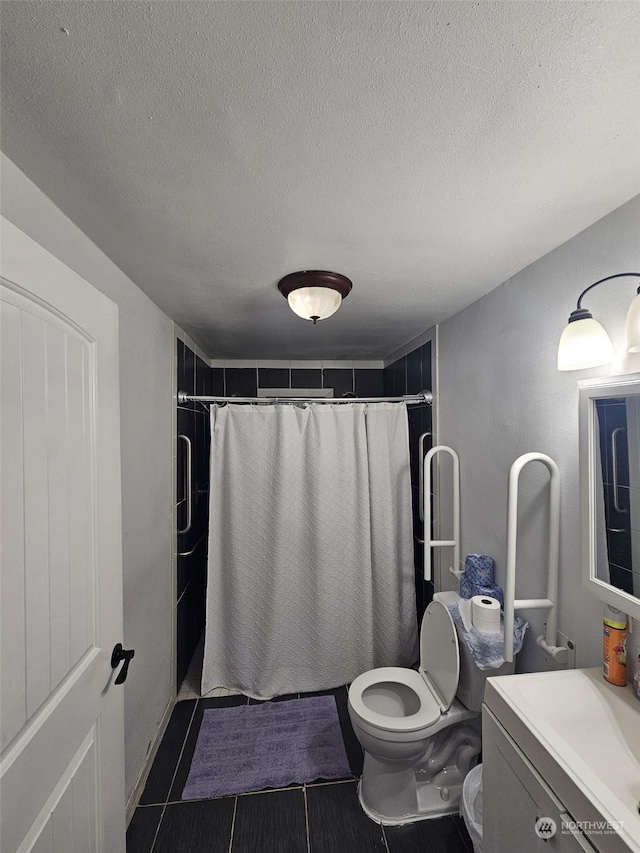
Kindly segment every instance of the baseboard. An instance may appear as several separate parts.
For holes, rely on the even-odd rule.
[[[150,771],[157,752],[169,722],[174,707],[176,703],[176,697],[173,695],[166,708],[146,757],[145,761],[137,780],[127,800],[126,809],[126,825],[128,826],[137,807],[145,786]]]

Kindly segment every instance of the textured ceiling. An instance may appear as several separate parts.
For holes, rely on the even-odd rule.
[[[306,2],[34,2],[2,0],[2,149],[137,284],[214,358],[382,358],[427,328],[468,305],[530,263],[640,192],[640,83],[637,49],[640,32],[640,5],[636,2],[467,2]],[[352,278],[354,289],[337,314],[315,327],[295,316],[277,290],[277,280],[287,273],[308,268],[335,270]]]

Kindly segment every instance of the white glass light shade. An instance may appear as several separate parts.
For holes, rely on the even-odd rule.
[[[630,306],[627,314],[625,338],[627,351],[631,353],[636,353],[640,352],[640,294],[635,297]]]
[[[615,355],[613,346],[606,332],[599,322],[591,318],[574,320],[566,326],[561,337],[558,349],[558,370],[564,371],[584,369],[609,364],[614,360]]]
[[[290,307],[297,315],[305,319],[326,319],[336,312],[340,306],[342,299],[340,293],[328,287],[302,287],[291,291],[287,298]]]

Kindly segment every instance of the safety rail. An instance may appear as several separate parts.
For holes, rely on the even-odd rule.
[[[185,493],[183,498],[179,501],[179,505],[186,501],[186,515],[185,526],[177,530],[178,535],[186,534],[191,530],[192,526],[192,457],[193,453],[192,448],[192,442],[190,438],[183,434],[178,434],[178,440],[183,442],[186,448],[186,452],[184,478],[183,484]]]
[[[437,445],[429,450],[424,458],[422,470],[423,474],[422,481],[424,533],[424,579],[430,582],[432,573],[432,559],[431,548],[453,547],[453,557],[453,565],[449,567],[449,572],[459,579],[462,572],[459,567],[460,537],[460,497],[459,474],[459,457],[453,449],[444,445]],[[432,540],[431,497],[431,461],[434,456],[441,452],[447,453],[452,458],[453,500],[453,539]]]
[[[507,529],[507,554],[504,605],[504,659],[508,662],[513,662],[513,635],[515,610],[544,609],[548,610],[545,635],[537,636],[537,644],[560,664],[566,664],[568,659],[568,648],[564,646],[556,646],[557,636],[557,612],[556,605],[558,580],[560,499],[560,474],[557,464],[547,455],[535,452],[522,454],[511,466],[508,485]],[[518,502],[518,482],[521,471],[528,464],[537,461],[543,463],[549,471],[550,475],[547,597],[536,599],[515,599],[515,585],[517,542]]]

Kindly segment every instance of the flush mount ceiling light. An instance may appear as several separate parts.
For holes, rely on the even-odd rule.
[[[581,306],[582,299],[589,290],[606,281],[627,276],[640,278],[640,273],[622,273],[605,277],[586,288],[579,296],[576,309],[572,312],[560,340],[558,350],[558,370],[565,371],[584,369],[613,363],[615,357],[614,348],[608,335],[602,326],[589,311]],[[640,353],[640,287],[636,296],[632,301],[627,314],[624,353]]]
[[[352,288],[352,282],[341,274],[325,271],[313,270],[290,273],[279,281],[278,288],[283,295],[288,301],[290,307],[297,315],[305,319],[312,320],[315,326],[318,320],[327,318],[336,312],[340,306],[342,300],[348,295]]]

